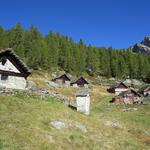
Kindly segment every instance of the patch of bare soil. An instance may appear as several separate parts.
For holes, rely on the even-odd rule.
[[[127,131],[137,137],[140,141],[147,145],[150,145],[150,135],[147,135],[140,131],[130,130]]]
[[[150,136],[149,135],[141,134],[140,134],[136,137],[139,139],[147,145],[150,145]]]

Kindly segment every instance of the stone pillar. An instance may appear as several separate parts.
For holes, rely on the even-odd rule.
[[[80,112],[81,112],[87,115],[91,114],[90,113],[90,96],[88,92],[86,92],[80,91],[82,92],[77,92],[76,95],[77,111]]]

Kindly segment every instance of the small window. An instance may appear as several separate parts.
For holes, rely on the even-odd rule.
[[[6,81],[8,79],[8,75],[1,75],[1,80]]]
[[[0,60],[2,64],[2,65],[6,65],[5,64],[7,60],[4,56],[3,58],[0,59],[2,60]]]

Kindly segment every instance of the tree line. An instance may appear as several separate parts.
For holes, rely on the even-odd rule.
[[[114,49],[111,47],[107,48],[103,47],[96,47],[89,45],[84,44],[83,40],[81,39],[76,43],[72,38],[62,35],[58,33],[50,32],[47,35],[43,36],[36,27],[32,25],[29,29],[23,29],[20,23],[13,27],[7,30],[0,26],[0,49],[8,48],[12,48],[27,64],[31,68],[35,70],[42,70],[51,71],[64,70],[69,73],[74,73],[72,74],[80,75],[84,73],[88,73],[88,74],[93,76],[98,75],[105,76],[109,78],[112,77],[125,79],[126,78],[131,78],[142,79],[145,81],[149,81],[150,77],[150,55],[134,54],[130,49],[118,50]]]

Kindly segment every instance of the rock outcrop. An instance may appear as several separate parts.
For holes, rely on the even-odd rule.
[[[141,53],[146,54],[150,54],[150,36],[146,36],[148,37],[145,37],[143,41],[134,45],[132,48],[132,51],[135,53]]]
[[[60,119],[62,120],[58,119],[60,120],[54,120],[49,123],[49,125],[56,129],[60,129],[58,130],[71,128],[74,129],[72,128],[78,129],[82,132],[85,133],[89,132],[87,131],[87,127],[81,123],[79,122],[73,122],[70,120],[71,121],[67,120],[69,121],[64,120]]]
[[[150,48],[150,36],[148,36],[143,39],[145,40],[140,43]]]

